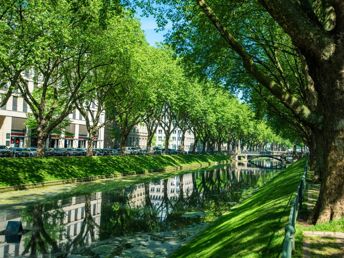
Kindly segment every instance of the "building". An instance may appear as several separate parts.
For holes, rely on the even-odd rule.
[[[26,121],[30,112],[30,108],[18,92],[14,92],[7,102],[5,106],[0,107],[0,145],[5,145],[11,147],[35,147],[37,142],[34,132],[27,127]],[[87,147],[87,140],[88,136],[85,119],[81,115],[77,109],[69,116],[70,123],[68,127],[60,131],[55,130],[49,135],[49,139],[47,141],[47,147],[58,148],[83,148]],[[97,139],[94,139],[94,147],[99,148],[103,148],[104,144],[104,128],[100,128]],[[30,92],[34,89],[34,84],[30,77],[32,76],[29,71],[22,75],[28,82]],[[105,121],[105,112],[101,116],[101,122]],[[4,90],[0,90],[0,96],[6,93]]]
[[[146,125],[143,122],[133,127],[128,137],[126,142],[126,146],[133,147],[139,147],[142,149],[146,149],[147,147],[148,133]],[[180,149],[182,141],[182,131],[177,127],[173,132],[170,137],[169,145],[169,149],[173,149],[176,150]],[[155,132],[152,143],[152,147],[159,147],[164,148],[165,142],[165,134],[162,127],[158,126]],[[105,135],[106,133],[105,147],[108,148],[118,147],[120,143],[113,138],[115,138],[112,132],[114,130],[110,128],[106,128]],[[184,147],[185,145],[185,151],[189,151],[192,150],[194,142],[194,137],[193,133],[189,130],[185,134]]]
[[[148,134],[147,128],[144,123],[137,124],[139,125],[134,126],[129,135],[127,141],[127,146],[130,146],[139,147],[142,149],[146,149],[147,146]]]
[[[147,128],[143,123],[139,123],[139,124],[134,126],[131,130],[127,138],[125,146],[132,147],[139,147],[142,149],[146,149],[147,145],[148,133]],[[107,148],[116,148],[120,146],[119,137],[115,136],[116,127],[107,126],[105,129],[105,140],[104,147]]]
[[[172,133],[170,137],[169,144],[169,149],[177,150],[180,149],[182,142],[182,131],[177,127]],[[185,134],[184,145],[184,151],[188,151],[192,150],[194,142],[194,137],[193,133],[189,130],[187,130]],[[159,126],[156,131],[156,146],[158,146],[164,148],[165,142],[165,134],[163,129]]]

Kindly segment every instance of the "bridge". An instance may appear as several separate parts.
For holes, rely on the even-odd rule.
[[[265,157],[273,159],[275,159],[282,162],[282,163],[286,163],[288,162],[288,158],[292,158],[292,153],[285,151],[263,151],[259,152],[246,152],[238,153],[234,154],[235,161],[245,162],[249,162],[251,160],[256,158]]]

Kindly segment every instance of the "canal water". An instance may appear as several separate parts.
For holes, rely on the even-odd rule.
[[[107,189],[101,192],[97,191],[66,197],[57,197],[36,203],[22,204],[21,208],[8,206],[0,212],[0,257],[134,257],[166,257],[220,216],[229,211],[232,207],[253,194],[262,186],[278,174],[278,162],[270,160],[260,160],[247,164],[237,164],[236,168],[229,166],[223,166],[187,172],[168,178],[133,185],[120,189]],[[4,231],[9,221],[20,221],[24,231],[20,234],[5,235]]]

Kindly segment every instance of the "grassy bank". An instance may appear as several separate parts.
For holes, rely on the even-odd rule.
[[[227,214],[223,216],[193,240],[175,253],[173,257],[278,257],[282,249],[282,244],[284,236],[284,228],[288,220],[290,209],[289,203],[292,197],[295,192],[303,171],[304,162],[300,161],[290,166],[283,172],[266,185],[261,188],[257,193],[243,202]]]
[[[100,176],[110,177],[116,175],[125,175],[142,174],[148,171],[163,171],[172,167],[222,161],[228,159],[228,156],[219,154],[209,155],[211,154],[201,154],[197,155],[177,155],[135,156],[117,156],[95,157],[58,157],[36,158],[8,158],[0,159],[0,186],[13,186],[27,184],[33,184],[53,181]]]

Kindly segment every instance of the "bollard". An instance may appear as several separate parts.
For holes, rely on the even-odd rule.
[[[5,241],[8,243],[16,243],[16,244],[20,243],[22,234],[23,234],[23,229],[21,221],[9,221],[7,224],[5,231]]]
[[[21,221],[8,221],[8,223],[6,227],[5,234],[5,235],[9,236],[18,235],[23,233],[23,229]]]

